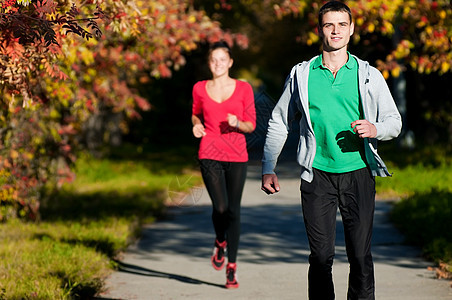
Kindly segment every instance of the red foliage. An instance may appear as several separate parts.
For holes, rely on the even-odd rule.
[[[12,1],[7,0],[0,15],[0,56],[0,84],[3,94],[0,113],[0,182],[3,193],[2,204],[13,206],[18,215],[27,218],[36,218],[38,213],[41,187],[51,183],[58,185],[73,178],[70,166],[76,157],[76,151],[82,146],[79,141],[86,120],[102,111],[121,113],[131,118],[139,118],[139,111],[151,109],[150,103],[136,92],[133,87],[140,83],[148,81],[150,77],[170,77],[172,72],[185,64],[184,54],[195,49],[199,42],[211,42],[224,39],[231,43],[235,42],[242,47],[247,47],[247,38],[242,35],[222,32],[219,24],[210,20],[203,11],[196,11],[184,0],[128,1],[126,6],[122,1],[109,0],[86,1],[83,7],[67,6],[54,0],[37,0],[26,8]],[[0,212],[0,221],[8,218]],[[97,42],[87,42],[95,37]]]
[[[406,67],[410,67],[421,73],[437,72],[443,74],[452,70],[452,7],[449,0],[425,1],[403,1],[395,3],[381,0],[377,1],[361,0],[351,0],[346,3],[351,9],[356,24],[354,38],[355,42],[363,42],[361,38],[367,34],[389,36],[394,36],[395,45],[393,49],[388,49],[385,61],[376,62],[385,75],[390,72],[394,75],[398,74],[400,70]],[[306,1],[290,0],[288,1],[275,1],[281,4],[275,4],[275,14],[280,17],[290,14],[307,18],[312,31],[302,30],[300,40],[308,44],[315,42],[308,36],[315,32],[317,24],[317,12],[325,1],[321,0],[315,0],[310,3],[313,10],[307,11],[305,7]],[[424,64],[419,62],[421,57],[429,62]]]

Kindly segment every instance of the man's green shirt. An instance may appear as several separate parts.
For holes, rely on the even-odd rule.
[[[316,60],[311,63],[310,68],[308,87],[309,107],[311,121],[314,131],[317,146],[314,160],[313,167],[326,172],[337,173],[343,173],[353,171],[362,168],[366,166],[363,154],[363,140],[356,135],[351,127],[352,122],[362,118],[362,111],[358,85],[358,65],[356,60],[350,55],[346,64],[337,72],[336,77],[333,76],[332,72],[322,65],[322,54]]]

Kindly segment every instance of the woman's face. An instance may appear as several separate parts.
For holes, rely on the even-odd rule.
[[[229,69],[230,69],[233,63],[233,59],[230,56],[227,50],[222,48],[219,48],[212,51],[209,57],[209,67],[211,72],[214,77],[219,77],[229,73]]]

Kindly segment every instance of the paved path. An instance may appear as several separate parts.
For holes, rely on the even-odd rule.
[[[225,281],[225,271],[214,271],[210,264],[210,257],[214,240],[213,229],[210,218],[211,208],[207,192],[203,189],[197,189],[183,200],[184,204],[170,209],[168,219],[145,226],[142,238],[128,249],[121,264],[119,271],[114,273],[107,281],[107,291],[96,299],[257,299],[307,299],[307,272],[308,246],[301,213],[299,194],[299,181],[290,168],[279,172],[282,189],[280,193],[270,196],[265,195],[260,189],[260,171],[259,166],[250,165],[242,203],[242,232],[238,258],[238,277],[241,288],[234,290],[223,289]],[[373,249],[376,277],[376,298],[384,300],[429,300],[452,299],[452,289],[449,282],[434,279],[434,273],[426,269],[430,264],[421,259],[417,249],[403,245],[403,238],[391,225],[386,217],[391,204],[383,201],[377,201],[374,226]],[[346,259],[341,221],[339,216],[337,230],[337,253],[333,269],[337,300],[346,299],[346,292],[348,265]]]

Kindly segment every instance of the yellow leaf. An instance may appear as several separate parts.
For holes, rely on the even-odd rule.
[[[386,79],[390,78],[389,77],[389,72],[387,70],[383,70],[382,73],[383,77]]]
[[[191,23],[195,23],[196,21],[196,17],[193,15],[191,15],[188,19],[189,22]]]
[[[85,65],[89,65],[93,64],[95,60],[94,59],[94,53],[86,48],[84,47],[80,49],[81,54],[81,58]]]
[[[312,43],[314,43],[318,42],[319,38],[319,36],[313,32],[312,31],[308,33],[309,39],[309,41],[310,39]]]
[[[409,8],[411,7],[405,6],[403,9],[403,13],[404,15],[408,15],[411,9]]]
[[[52,119],[56,119],[60,117],[60,113],[55,109],[53,109],[49,112],[51,113],[49,114]]]
[[[448,72],[450,68],[450,64],[447,62],[442,62],[441,67],[441,72],[445,72],[444,73]]]
[[[386,31],[390,34],[394,33],[394,28],[392,24],[390,22],[384,21],[384,25],[386,29]]]
[[[40,145],[42,142],[43,141],[42,138],[35,136],[32,140],[32,142],[36,145]]]
[[[97,70],[94,68],[88,68],[87,71],[87,73],[93,77],[97,75]]]
[[[22,5],[23,6],[28,6],[30,4],[31,0],[17,0],[17,3]]]
[[[55,141],[59,142],[60,140],[61,142],[61,137],[58,132],[56,128],[50,128],[50,132]]]
[[[11,150],[10,152],[10,156],[13,160],[14,159],[18,158],[19,154],[16,150]]]
[[[27,152],[25,154],[24,152],[24,156],[29,160],[32,160],[34,157],[33,153]]]
[[[400,67],[398,67],[394,68],[391,72],[391,74],[393,77],[397,77],[396,78],[400,76]]]

